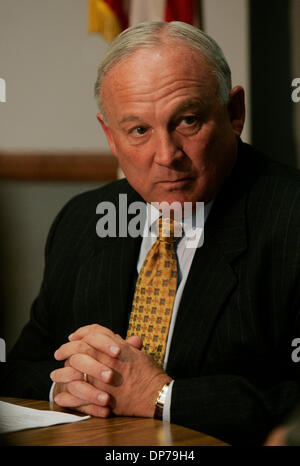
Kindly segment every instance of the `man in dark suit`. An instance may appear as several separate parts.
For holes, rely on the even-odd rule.
[[[212,39],[190,26],[182,24],[149,23],[124,32],[112,46],[99,69],[96,91],[100,106],[98,117],[107,137],[112,152],[118,159],[127,179],[78,196],[68,203],[55,220],[47,241],[45,275],[39,296],[33,305],[30,319],[3,368],[2,393],[14,396],[47,398],[53,380],[52,395],[59,405],[75,408],[82,412],[104,417],[110,414],[158,417],[214,435],[231,443],[262,443],[271,429],[280,422],[299,401],[300,393],[299,367],[291,358],[293,340],[300,335],[299,305],[300,249],[300,174],[271,161],[240,140],[244,119],[244,93],[240,85],[231,89],[230,71],[221,51]],[[120,194],[126,194],[128,204],[138,201],[192,203],[205,202],[206,216],[204,244],[189,254],[181,246],[184,236],[177,244],[180,280],[175,301],[164,363],[162,368],[143,349],[143,340],[137,335],[126,337],[136,278],[146,253],[144,239],[127,236],[101,238],[96,234],[97,206],[109,201],[116,206],[118,219]]]

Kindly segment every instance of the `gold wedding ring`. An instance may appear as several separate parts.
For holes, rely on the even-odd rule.
[[[88,374],[87,373],[83,373],[83,381],[87,383],[88,383]]]

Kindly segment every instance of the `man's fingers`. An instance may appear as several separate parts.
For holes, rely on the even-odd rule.
[[[117,342],[115,341],[117,338],[114,339],[110,336],[104,334],[96,330],[91,332],[85,337],[83,341],[94,348],[98,351],[107,355],[111,357],[116,358],[120,355],[121,349],[120,345],[121,341]]]
[[[67,384],[67,391],[63,391],[59,393],[55,396],[54,401],[61,406],[70,407],[78,407],[82,405],[89,404],[95,404],[101,406],[108,406],[110,399],[110,395],[103,391],[95,388],[94,386],[88,383],[80,381],[73,381]]]
[[[103,407],[96,405],[91,404],[89,405],[85,405],[77,408],[77,412],[78,411],[85,414],[90,415],[95,417],[106,418],[110,415],[111,411],[112,410],[108,407]]]
[[[114,375],[113,370],[109,367],[93,358],[88,355],[84,354],[73,354],[69,359],[69,363],[72,368],[82,373],[86,373],[91,376],[106,383],[111,383]]]
[[[56,383],[66,383],[70,382],[74,380],[83,380],[83,373],[77,370],[72,367],[65,367],[63,368],[57,369],[51,372],[50,375],[51,380]]]
[[[95,355],[95,350],[89,345],[85,342],[81,340],[77,341],[66,343],[59,347],[54,354],[55,359],[58,360],[64,360],[68,359],[71,355],[78,353],[85,353],[90,355],[93,356]]]
[[[80,412],[93,416],[102,417],[104,418],[109,416],[111,411],[110,407],[106,406],[102,406],[86,402],[82,399],[78,398],[67,392],[62,392],[55,397],[55,401],[59,406],[69,408],[75,409]]]
[[[111,336],[115,334],[109,329],[105,327],[101,326],[97,324],[91,324],[89,325],[83,326],[78,329],[68,337],[69,341],[73,341],[82,339],[83,338],[88,335],[88,333],[94,330],[96,330],[104,334]]]
[[[84,404],[83,400],[77,397],[66,391],[57,394],[54,398],[55,403],[59,405],[59,406],[71,408],[76,408]]]
[[[115,334],[110,330],[97,324],[93,324],[79,328],[78,330],[69,336],[69,345],[76,342],[79,343],[80,341],[87,344],[92,347],[101,352],[111,357],[116,358],[118,357],[121,351],[120,346],[124,340],[120,336]],[[67,352],[63,344],[55,354],[55,358],[63,359]],[[67,350],[71,350],[69,346],[68,348],[66,343]],[[76,352],[87,352],[85,351],[73,351]]]

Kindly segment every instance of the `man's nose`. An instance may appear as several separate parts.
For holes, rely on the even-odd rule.
[[[172,134],[166,133],[157,135],[156,147],[155,154],[155,162],[160,165],[166,166],[170,166],[177,162],[181,158],[183,153],[179,138]]]

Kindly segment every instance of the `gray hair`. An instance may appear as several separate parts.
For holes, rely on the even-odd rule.
[[[182,22],[176,21],[168,23],[161,21],[151,21],[149,22],[140,23],[125,30],[114,39],[104,57],[98,69],[97,79],[95,85],[95,94],[102,117],[105,119],[104,105],[101,99],[101,89],[104,78],[108,70],[125,58],[129,56],[139,49],[142,48],[159,46],[166,42],[162,36],[162,32],[166,33],[166,37],[175,40],[185,42],[199,51],[204,55],[211,65],[212,71],[216,76],[218,84],[218,96],[222,105],[227,105],[231,88],[231,72],[228,64],[221,49],[215,41],[209,36],[198,28]]]

